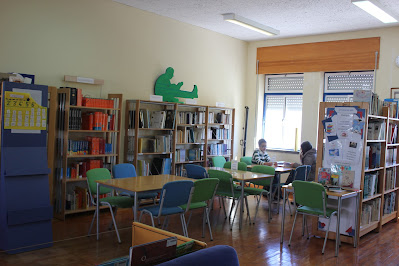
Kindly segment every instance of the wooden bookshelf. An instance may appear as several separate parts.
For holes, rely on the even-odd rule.
[[[77,178],[71,178],[66,176],[71,173],[67,169],[81,162],[91,159],[102,161],[103,166],[111,170],[112,166],[119,163],[120,141],[121,118],[122,94],[108,94],[107,100],[113,100],[114,108],[92,107],[70,105],[71,95],[70,88],[62,88],[57,90],[58,100],[58,110],[57,114],[58,126],[56,130],[56,143],[57,149],[55,158],[54,169],[56,169],[54,182],[56,192],[54,217],[64,220],[68,214],[92,211],[96,209],[93,207],[75,210],[66,210],[66,202],[67,194],[72,192],[76,186],[87,189],[87,180],[85,177]],[[97,112],[109,115],[113,114],[114,130],[98,130],[70,129],[70,116],[78,111],[74,111],[79,109],[82,114],[86,113]],[[69,140],[81,141],[85,140],[89,136],[103,138],[105,143],[112,143],[112,153],[108,154],[69,154],[68,147]],[[107,121],[108,126],[111,120]],[[79,127],[78,123],[75,127]]]
[[[137,167],[137,160],[149,160],[161,156],[172,159],[171,168],[171,172],[178,175],[183,174],[183,165],[191,163],[207,166],[209,159],[215,156],[223,156],[230,160],[232,159],[234,134],[234,108],[224,108],[198,105],[148,101],[136,100],[126,100],[125,121],[125,162],[133,163]],[[173,129],[167,128],[155,128],[139,127],[139,114],[141,109],[147,109],[152,111],[167,110],[175,110],[176,117]],[[170,152],[138,152],[138,139],[144,137],[150,137],[158,135],[164,135],[169,133],[173,138]],[[208,130],[212,127],[230,130],[230,138],[211,139],[208,135]],[[191,149],[197,149],[196,153],[199,157],[198,160],[187,160],[182,161],[176,159],[178,150],[186,150],[186,152]],[[208,154],[208,145],[228,144],[228,153],[223,155],[214,155]],[[226,123],[214,123],[214,121],[209,121],[209,112],[227,114],[229,114],[230,120]],[[195,138],[194,142],[190,142],[185,139],[187,135],[182,135],[183,141],[178,139],[178,135],[191,131],[202,135],[201,139]],[[135,112],[135,117],[132,122],[132,113]]]

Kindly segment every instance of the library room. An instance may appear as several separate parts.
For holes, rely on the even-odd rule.
[[[89,265],[112,266],[149,265],[361,265],[398,265],[399,247],[391,242],[399,236],[399,138],[399,6],[396,0],[246,1],[202,1],[74,0],[62,1],[40,0],[2,0],[1,4],[0,95],[0,265]]]

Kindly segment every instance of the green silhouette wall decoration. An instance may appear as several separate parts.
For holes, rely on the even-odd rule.
[[[165,73],[159,76],[155,83],[155,94],[158,95],[163,96],[163,100],[169,102],[183,103],[176,98],[187,98],[191,99],[198,98],[198,90],[196,84],[191,92],[187,91],[182,91],[181,88],[184,82],[180,82],[177,84],[173,84],[169,81],[173,78],[174,73],[174,69],[172,67],[168,67],[165,72]]]

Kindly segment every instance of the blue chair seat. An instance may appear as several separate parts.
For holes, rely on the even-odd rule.
[[[182,208],[178,207],[164,207],[163,206],[161,215],[164,216],[181,213],[185,212],[184,211]],[[140,209],[140,210],[144,210],[144,209],[149,212],[151,212],[152,215],[157,217],[159,213],[159,205],[154,205],[156,206],[152,206]]]

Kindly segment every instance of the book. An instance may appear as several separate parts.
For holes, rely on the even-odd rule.
[[[330,184],[331,174],[331,169],[329,168],[319,168],[318,177],[318,182],[322,184],[322,185],[326,185]]]
[[[174,129],[175,123],[175,111],[173,110],[167,110],[166,113],[165,125],[164,128],[170,129]]]
[[[350,170],[343,170],[342,173],[342,178],[341,185],[342,187],[346,187],[353,188],[354,181],[355,177],[355,172]]]
[[[177,237],[170,237],[164,239],[155,241],[148,243],[134,246],[130,248],[129,255],[130,266],[153,265],[161,263],[174,258],[176,255]]]
[[[77,89],[75,88],[70,88],[70,105],[72,106],[76,106],[77,104]]]
[[[166,112],[164,111],[153,111],[151,114],[150,123],[152,128],[162,129],[166,127],[165,126]]]

